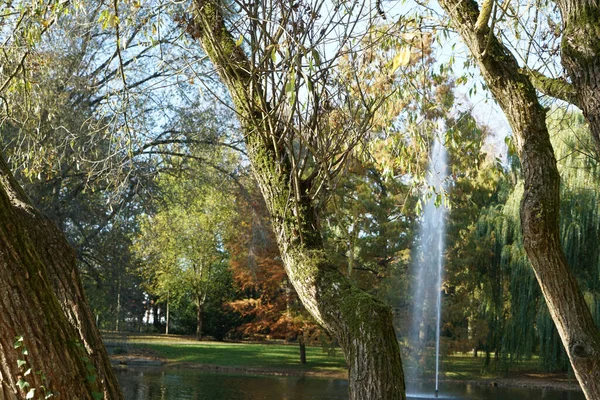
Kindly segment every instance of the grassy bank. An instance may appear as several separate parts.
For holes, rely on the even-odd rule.
[[[210,342],[199,342],[183,337],[158,335],[128,336],[125,341],[120,337],[105,335],[105,341],[109,344],[116,342],[122,343],[121,348],[126,349],[127,354],[152,357],[158,358],[172,365],[182,365],[186,366],[203,365],[271,371],[277,370],[290,373],[305,373],[346,375],[346,368],[344,358],[339,350],[333,355],[328,355],[321,347],[307,346],[306,351],[307,364],[301,364],[298,345],[238,343]]]
[[[298,345],[242,343],[229,343],[206,341],[198,342],[187,337],[158,335],[125,335],[104,334],[109,349],[116,353],[125,353],[118,356],[125,360],[140,357],[161,360],[171,366],[180,367],[194,367],[229,370],[242,370],[260,373],[302,374],[323,375],[345,378],[347,374],[345,362],[340,350],[334,355],[327,354],[321,347],[307,346],[307,365],[300,364],[299,349]],[[441,378],[447,380],[474,381],[507,381],[506,385],[520,386],[517,381],[525,382],[522,386],[539,386],[535,381],[550,381],[566,383],[574,383],[564,374],[550,374],[541,372],[537,358],[514,365],[507,369],[507,365],[498,364],[496,368],[484,368],[484,359],[465,354],[441,357]],[[404,360],[406,372],[415,366],[410,365],[409,360]],[[430,369],[435,361],[429,359],[424,369]],[[434,376],[431,370],[427,375]]]

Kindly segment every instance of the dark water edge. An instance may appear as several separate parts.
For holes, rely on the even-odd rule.
[[[262,376],[219,373],[190,369],[140,368],[135,368],[117,372],[126,400],[259,400],[348,399],[348,384],[346,380],[315,377],[289,376]],[[586,400],[581,392],[544,389],[494,387],[452,383],[440,386],[439,399],[518,400],[522,399],[561,400]],[[433,388],[426,384],[409,385],[409,399],[433,398]]]

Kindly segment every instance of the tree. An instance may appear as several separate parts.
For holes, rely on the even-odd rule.
[[[203,143],[235,147],[222,133],[231,129],[229,124],[221,123],[217,127],[213,112],[201,122],[200,111],[181,117],[186,111],[187,102],[175,97],[173,86],[166,83],[185,62],[170,46],[174,33],[180,37],[179,29],[171,24],[170,29],[159,30],[158,39],[151,37],[152,27],[162,23],[161,12],[149,6],[114,9],[120,3],[90,3],[70,2],[78,11],[62,15],[39,40],[24,62],[19,76],[25,79],[7,90],[0,143],[8,163],[33,204],[62,230],[75,250],[89,300],[101,326],[111,328],[126,315],[139,320],[144,313],[141,289],[132,273],[128,231],[135,230],[135,215],[151,209],[155,174],[165,165],[168,169],[170,159],[190,156],[182,147]],[[114,19],[105,20],[118,10],[121,22],[122,48],[116,45]],[[187,118],[203,126],[193,131],[181,121]],[[162,81],[160,90],[149,90],[158,80]],[[165,62],[156,70],[157,59]],[[225,176],[231,171],[220,170]],[[119,89],[127,85],[127,92]],[[195,96],[190,102],[197,103]]]
[[[5,163],[0,161],[2,225],[1,245],[4,270],[0,284],[2,292],[6,294],[0,304],[0,313],[4,314],[1,341],[6,359],[1,368],[3,397],[11,399],[35,389],[38,394],[60,393],[79,396],[88,399],[95,397],[122,398],[106,352],[85,298],[76,265],[74,253],[62,234],[53,224],[34,209],[10,173]],[[19,348],[13,345],[17,336],[22,344]],[[34,373],[23,375],[29,367]]]
[[[480,335],[481,349],[485,351],[489,363],[489,352],[495,352],[496,361],[512,363],[538,353],[542,368],[549,370],[567,370],[568,359],[536,282],[523,246],[519,215],[519,205],[523,192],[522,181],[516,181],[509,188],[504,184],[499,197],[480,212],[477,221],[459,234],[464,245],[455,246],[453,250],[462,253],[452,257],[455,276],[453,280],[458,288],[454,294],[457,298],[460,291],[468,291],[478,302],[474,304],[459,303],[460,310],[469,310],[480,322],[476,325],[488,334]],[[581,115],[567,112],[559,108],[554,108],[547,120],[561,175],[561,214],[559,223],[561,240],[568,260],[589,305],[595,313],[596,324],[600,321],[598,298],[598,247],[597,243],[599,224],[598,217],[598,188],[593,185],[597,178],[597,165],[585,149],[592,148],[593,140],[585,128]]]
[[[145,274],[150,277],[152,283],[148,289],[165,300],[168,295],[170,300],[187,295],[191,296],[196,308],[196,339],[201,341],[203,322],[204,306],[212,284],[217,281],[213,277],[226,267],[226,257],[223,240],[233,205],[227,193],[189,176],[165,176],[160,177],[159,184],[165,196],[165,203],[154,215],[146,217],[141,223],[141,234],[138,239],[137,248],[143,259]]]
[[[250,179],[245,185],[248,189],[247,196],[238,196],[236,200],[236,211],[235,218],[225,243],[230,255],[229,263],[238,293],[235,299],[228,303],[228,307],[242,315],[244,322],[234,330],[248,337],[267,337],[289,340],[299,340],[301,347],[304,336],[313,337],[323,333],[306,312],[301,304],[295,291],[287,279],[278,246],[273,232],[264,200],[254,180]]]
[[[330,260],[324,249],[318,217],[320,195],[342,169],[345,161],[368,127],[376,101],[370,98],[354,99],[347,98],[345,87],[326,66],[336,58],[324,60],[318,49],[333,25],[319,21],[322,3],[303,2],[296,5],[274,2],[264,6],[235,3],[247,17],[236,20],[245,30],[233,36],[224,2],[194,1],[193,17],[181,19],[181,23],[190,34],[199,40],[227,88],[241,124],[249,159],[270,214],[287,275],[310,315],[339,341],[348,362],[351,399],[405,399],[404,381],[400,356],[389,307],[352,285]],[[361,6],[343,3],[334,12],[340,19],[337,25],[344,27],[347,20],[353,21]],[[352,32],[348,31],[342,35],[348,45]],[[330,15],[328,21],[337,20]]]
[[[482,322],[482,314],[494,312],[496,303],[482,301],[480,282],[489,280],[493,287],[484,289],[494,292],[495,287],[501,287],[502,281],[486,266],[495,265],[490,261],[491,237],[485,233],[478,235],[481,231],[476,223],[485,216],[486,207],[497,204],[499,196],[506,185],[502,167],[497,165],[497,160],[486,155],[482,145],[489,136],[488,128],[480,125],[470,113],[464,112],[447,124],[451,127],[447,141],[456,144],[449,146],[449,165],[451,180],[448,193],[452,207],[448,220],[444,269],[446,277],[446,294],[443,310],[445,323],[441,330],[453,339],[454,348],[461,351],[473,350],[475,356],[488,335],[500,336],[500,331],[494,327],[493,320],[489,318]],[[473,260],[482,260],[479,265]],[[486,345],[491,341],[485,341]]]
[[[600,48],[597,44],[600,36],[596,28],[600,23],[600,6],[597,1],[587,0],[558,0],[553,3],[558,5],[561,15],[562,26],[561,59],[570,79],[570,85],[564,80],[548,80],[537,75],[538,81],[545,82],[544,86],[538,84],[537,89],[544,91],[541,86],[548,88],[559,88],[559,95],[550,89],[549,95],[565,99],[581,108],[590,128],[594,142],[597,156],[600,156],[600,94],[597,89],[600,83]]]
[[[0,157],[0,241],[2,264],[0,288],[3,294],[0,304],[0,312],[3,317],[0,337],[3,359],[0,369],[1,393],[3,398],[43,397],[58,394],[85,399],[123,398],[85,298],[77,269],[73,251],[57,227],[35,209],[11,173],[4,159]],[[64,10],[64,3],[54,2],[31,5],[13,1],[2,15],[3,32],[2,84],[0,92],[5,100],[12,91],[20,87],[27,88],[30,82],[23,78],[27,60],[35,43]],[[7,104],[6,99],[1,113],[8,113]]]
[[[504,112],[513,130],[524,177],[524,193],[521,205],[521,222],[524,246],[577,378],[587,398],[591,399],[600,398],[600,332],[595,325],[589,308],[569,266],[560,241],[559,228],[559,194],[560,178],[546,123],[546,111],[539,102],[536,91],[528,74],[521,69],[513,54],[496,36],[492,15],[493,1],[485,0],[480,11],[475,1],[440,0],[440,4],[445,10],[473,56],[490,90]],[[571,15],[583,15],[593,10],[591,2],[565,2],[563,13],[566,25],[575,20]],[[593,103],[594,95],[588,98],[581,96],[581,101]],[[582,73],[587,70],[576,70]]]

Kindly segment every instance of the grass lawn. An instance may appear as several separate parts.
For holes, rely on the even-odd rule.
[[[299,345],[236,343],[212,342],[199,342],[186,338],[169,335],[133,335],[127,337],[126,344],[129,353],[150,353],[172,364],[195,364],[214,365],[229,367],[323,373],[346,373],[346,364],[340,350],[334,355],[329,355],[320,347],[307,346],[306,350],[307,364],[300,364]],[[120,340],[110,335],[104,335],[107,343]]]
[[[454,354],[450,356],[443,356],[441,359],[441,369],[442,376],[448,379],[469,380],[485,378],[492,378],[503,377],[509,375],[516,375],[540,370],[539,361],[537,357],[517,363],[513,363],[508,369],[506,365],[501,364],[496,366],[492,359],[490,367],[485,368],[484,363],[484,357],[475,358],[470,354]]]
[[[157,357],[174,366],[206,365],[268,372],[299,373],[310,373],[345,377],[347,373],[346,366],[341,350],[338,349],[335,355],[328,355],[321,347],[307,346],[307,365],[301,365],[299,359],[299,347],[295,345],[274,344],[230,343],[206,341],[198,342],[187,337],[172,335],[132,335],[128,336],[105,333],[104,338],[107,345],[114,347],[126,347],[129,357],[135,357],[139,355]],[[470,354],[457,354],[449,356],[441,356],[441,379],[466,380],[475,380],[534,374],[540,371],[537,358],[512,365],[508,370],[504,366],[495,368],[492,360],[492,367],[484,368],[484,357],[475,358]],[[425,367],[428,376],[433,376],[434,359],[430,359]],[[403,360],[405,372],[414,367],[407,360]]]

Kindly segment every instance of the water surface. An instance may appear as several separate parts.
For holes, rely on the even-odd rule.
[[[117,375],[121,384],[126,400],[263,400],[348,399],[348,384],[346,380],[309,377],[279,377],[216,373],[199,370],[187,369],[140,368],[120,371]],[[501,388],[485,386],[449,384],[440,385],[440,399],[521,400],[538,399],[545,400],[585,400],[581,392],[515,388]],[[420,385],[412,386],[409,399],[432,398],[433,389]]]

